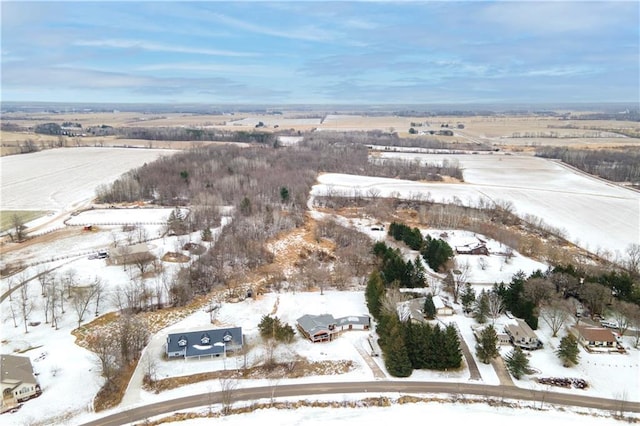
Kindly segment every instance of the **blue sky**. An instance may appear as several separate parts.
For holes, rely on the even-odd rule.
[[[1,0],[2,101],[179,103],[324,104],[537,103],[597,102],[637,102],[640,98],[640,1],[543,1],[521,2],[512,1],[318,2],[208,2],[130,1],[42,2]]]

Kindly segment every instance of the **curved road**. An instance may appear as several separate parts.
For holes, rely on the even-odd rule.
[[[456,395],[474,395],[513,400],[525,400],[541,404],[555,404],[597,409],[618,412],[629,412],[640,413],[640,403],[626,401],[526,389],[508,386],[499,386],[464,383],[379,381],[371,382],[351,382],[303,384],[257,387],[232,390],[232,401],[239,401],[325,394],[340,394],[372,392],[374,394],[390,392],[421,394],[426,393],[444,393]],[[204,406],[222,403],[222,392],[211,392],[174,399],[142,406],[107,416],[85,424],[85,426],[117,426],[147,419],[154,416]]]

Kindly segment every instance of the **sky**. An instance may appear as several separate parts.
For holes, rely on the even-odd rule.
[[[156,1],[95,1],[45,2],[1,0],[1,101],[251,104],[413,104],[636,102],[640,99],[640,1],[466,1],[326,2],[206,1],[184,2]]]

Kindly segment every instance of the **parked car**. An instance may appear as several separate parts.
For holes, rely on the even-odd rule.
[[[98,259],[105,259],[109,257],[108,251],[104,250],[100,250],[102,251],[98,251],[97,256]]]
[[[614,328],[612,329],[618,328],[618,323],[615,321],[605,320],[601,320],[600,322],[601,326],[608,328]]]

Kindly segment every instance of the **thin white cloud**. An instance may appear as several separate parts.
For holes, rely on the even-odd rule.
[[[235,75],[252,76],[276,75],[281,78],[288,75],[294,76],[294,72],[291,68],[282,66],[258,65],[238,65],[219,63],[209,64],[203,63],[179,62],[177,63],[158,63],[140,66],[135,68],[138,71],[146,72],[149,71],[180,71],[195,72],[218,73],[226,73]]]
[[[331,31],[327,31],[311,25],[298,28],[294,28],[290,26],[285,26],[282,30],[252,23],[225,15],[211,12],[206,15],[225,25],[238,29],[264,35],[282,38],[310,41],[330,41],[338,38],[338,34]]]
[[[211,56],[242,57],[255,57],[261,55],[257,53],[215,49],[192,47],[151,42],[140,40],[114,39],[107,39],[105,40],[83,40],[77,41],[73,44],[77,46],[88,47],[113,48],[120,49],[137,49],[158,52],[167,52],[189,54],[195,54]]]

